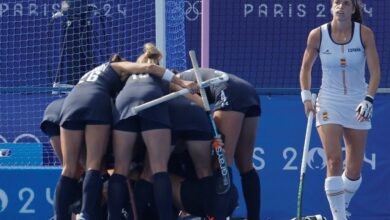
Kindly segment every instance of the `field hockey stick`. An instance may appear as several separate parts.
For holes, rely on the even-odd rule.
[[[214,142],[213,144],[213,148],[217,156],[219,164],[220,172],[222,178],[217,181],[216,187],[216,191],[218,194],[222,194],[227,193],[231,186],[230,179],[230,174],[229,174],[226,160],[224,152],[224,149],[219,145],[221,144],[216,144],[219,142]],[[211,113],[210,108],[209,102],[204,88],[200,87],[200,92],[203,103],[203,105],[205,110],[208,114],[214,131],[214,136],[219,138],[219,134],[215,124],[215,122]],[[195,51],[191,50],[189,53],[195,74],[196,78],[198,84],[201,85],[202,81],[202,78],[199,72],[199,66],[196,58]]]
[[[181,89],[181,90],[174,92],[171,93],[151,101],[142,104],[131,109],[133,115],[137,114],[141,111],[159,104],[170,100],[183,95],[190,93],[190,89]],[[228,76],[226,73],[220,72],[222,73],[218,76],[214,78],[208,80],[200,84],[200,88],[205,88],[210,86],[211,85],[215,85],[219,84],[228,80]]]
[[[134,115],[138,114],[141,111],[167,101],[171,100],[175,98],[189,93],[190,92],[189,89],[184,89],[177,91],[153,100],[142,104],[138,106],[132,108],[131,110]]]
[[[313,121],[314,115],[313,111],[310,111],[307,119],[307,123],[305,137],[303,150],[302,157],[300,173],[300,179],[298,191],[297,204],[297,217],[292,220],[301,220],[302,212],[302,208],[303,190],[304,178],[306,169],[307,159],[311,135]],[[315,103],[316,95],[317,94],[312,94],[312,103]]]

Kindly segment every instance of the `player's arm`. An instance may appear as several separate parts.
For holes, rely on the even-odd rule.
[[[204,106],[203,107],[203,102],[201,96],[197,93],[193,93],[191,94],[189,93],[185,95],[185,97],[195,103],[203,108]],[[177,91],[181,89],[181,88],[176,85],[171,84],[170,86],[170,90],[173,91]],[[180,74],[176,74],[176,75],[179,79],[181,75]],[[183,80],[183,81],[189,83],[187,82],[191,82],[192,81]]]
[[[311,73],[313,65],[317,57],[319,51],[320,41],[320,28],[315,28],[317,29],[312,30],[309,35],[307,41],[307,45],[304,54],[301,67],[300,74],[300,80],[301,90],[310,90],[311,86]]]
[[[147,73],[155,75],[162,78],[162,79],[170,82],[176,84],[181,87],[190,89],[191,92],[199,90],[198,89],[198,87],[196,83],[192,83],[188,84],[179,78],[175,76],[173,72],[158,65],[147,63],[143,63],[123,62],[118,62],[114,63],[111,63],[112,68],[122,76],[127,76],[132,74]]]
[[[379,86],[381,75],[381,71],[380,66],[379,57],[376,46],[374,34],[372,30],[365,26],[362,26],[362,37],[363,43],[365,47],[365,51],[367,59],[367,62],[370,74],[370,78],[368,88],[368,94],[372,97],[374,97]]]
[[[196,93],[190,94],[192,93],[186,93],[188,94],[184,95],[185,97],[195,103],[203,108],[203,102],[200,96]],[[170,86],[170,90],[171,92],[175,92],[180,90],[183,88],[175,84],[172,84],[171,82]],[[189,82],[191,81],[187,81],[185,82]]]
[[[381,74],[378,52],[376,47],[374,35],[371,29],[363,25],[361,32],[363,44],[365,48],[366,57],[369,70],[370,74],[370,77],[367,94],[363,101],[356,107],[356,116],[358,121],[363,121],[368,120],[372,117],[373,109],[373,105],[374,97],[377,91],[379,85]]]
[[[311,74],[313,65],[318,55],[319,51],[321,35],[321,31],[319,27],[310,32],[307,41],[307,45],[304,54],[303,58],[300,72],[300,76],[301,96],[305,106],[305,112],[307,113],[314,110],[311,101],[311,95],[310,91],[311,85]]]

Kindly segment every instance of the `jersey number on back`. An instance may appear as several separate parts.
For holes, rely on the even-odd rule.
[[[83,75],[81,79],[80,79],[78,84],[80,84],[84,82],[95,82],[98,78],[100,74],[104,71],[107,66],[108,65],[101,65]]]

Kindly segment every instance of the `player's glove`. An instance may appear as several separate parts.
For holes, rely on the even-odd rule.
[[[372,96],[368,95],[366,95],[365,99],[357,106],[356,110],[357,116],[359,121],[366,120],[370,120],[372,116],[373,112],[373,103],[374,99]]]

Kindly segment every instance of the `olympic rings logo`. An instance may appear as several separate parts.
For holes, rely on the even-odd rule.
[[[185,1],[186,8],[185,9],[185,13],[186,19],[191,20],[189,21],[194,21],[198,19],[198,17],[202,14],[200,9],[200,5],[201,1],[197,0],[199,1],[195,1],[193,4],[189,1]]]
[[[39,138],[32,134],[28,133],[24,133],[19,135],[14,139],[12,143],[17,143],[21,142],[22,139],[26,138],[34,140],[37,143],[41,143],[41,140],[40,142]],[[0,135],[0,141],[3,143],[8,143],[7,139],[4,136]],[[31,142],[30,140],[29,143]]]

